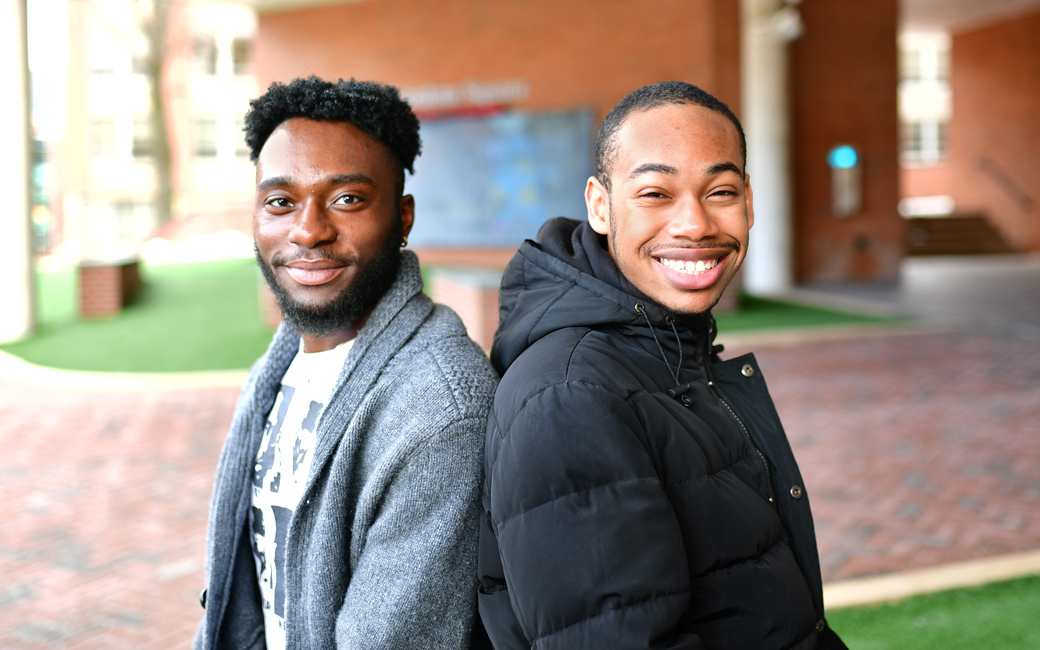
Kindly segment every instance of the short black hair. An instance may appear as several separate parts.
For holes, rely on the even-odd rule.
[[[611,186],[609,174],[618,153],[617,133],[631,113],[638,111],[644,111],[666,105],[679,104],[696,104],[717,112],[728,118],[734,125],[738,133],[745,167],[747,154],[745,135],[740,122],[728,107],[716,98],[702,89],[689,83],[678,81],[668,81],[644,86],[632,92],[619,102],[607,115],[601,125],[596,139],[596,177],[609,192]]]
[[[313,120],[347,121],[386,145],[401,165],[401,183],[403,189],[403,169],[414,174],[414,161],[421,151],[418,120],[407,101],[401,98],[397,88],[373,82],[344,81],[328,82],[315,76],[295,79],[286,85],[275,81],[264,94],[250,102],[250,108],[245,117],[245,140],[250,149],[250,157],[255,163],[264,144],[277,127],[288,119],[301,117]]]

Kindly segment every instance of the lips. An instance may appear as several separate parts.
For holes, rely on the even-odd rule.
[[[729,252],[711,257],[704,257],[706,251],[697,251],[696,255],[688,251],[666,251],[654,256],[657,269],[669,283],[680,289],[689,290],[700,290],[709,288],[718,280],[729,256]],[[701,259],[689,259],[695,255]]]
[[[313,286],[325,284],[332,281],[344,271],[345,267],[339,266],[328,268],[310,268],[302,266],[285,266],[286,271],[291,278],[298,283],[304,285]]]

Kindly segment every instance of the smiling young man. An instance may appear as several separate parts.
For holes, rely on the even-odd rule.
[[[545,223],[536,242],[525,242],[506,270],[500,301],[501,320],[491,357],[503,377],[488,426],[480,558],[480,613],[495,648],[586,649],[818,648],[844,646],[824,622],[821,580],[811,514],[799,472],[753,356],[721,361],[711,311],[744,259],[753,218],[751,185],[744,168],[746,154],[742,128],[730,109],[700,89],[682,82],[667,82],[635,90],[606,116],[597,138],[596,173],[586,185],[587,223],[558,218]]]
[[[240,398],[218,469],[211,510],[207,552],[207,586],[201,601],[207,611],[195,637],[196,649],[469,648],[475,610],[475,570],[484,430],[496,383],[494,372],[455,314],[425,297],[416,256],[403,248],[414,219],[414,198],[403,193],[404,179],[420,149],[418,120],[393,87],[354,81],[329,83],[313,77],[275,85],[253,102],[246,118],[247,141],[256,164],[254,232],[258,265],[279,302],[284,320],[266,354],[256,363]]]

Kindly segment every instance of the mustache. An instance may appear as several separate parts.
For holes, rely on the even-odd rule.
[[[652,245],[646,248],[646,253],[652,255],[659,251],[680,249],[699,250],[713,249],[712,250],[726,249],[736,253],[740,251],[740,244],[734,241],[716,242],[699,242],[677,241],[673,243],[660,243]]]
[[[359,262],[358,258],[353,254],[343,255],[331,254],[320,251],[313,251],[307,252],[302,251],[292,254],[274,254],[269,262],[271,267],[286,265],[298,261],[305,260],[313,262],[316,261],[326,261],[345,266],[356,266]]]

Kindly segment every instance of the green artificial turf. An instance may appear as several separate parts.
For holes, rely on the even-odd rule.
[[[1005,582],[915,597],[899,603],[834,611],[827,614],[828,622],[852,650],[1034,650],[1040,647],[1040,576],[1031,576]]]
[[[132,303],[115,317],[81,320],[76,317],[76,276],[73,270],[37,274],[38,329],[31,339],[1,346],[3,350],[36,364],[67,369],[111,371],[174,371],[248,368],[265,350],[273,334],[262,323],[258,297],[258,275],[252,259],[141,268],[143,284]]]
[[[887,319],[802,305],[757,297],[742,295],[740,301],[740,308],[732,312],[715,314],[719,333],[724,333],[744,330],[801,327],[848,324],[873,324],[891,321]]]
[[[83,320],[77,317],[75,270],[37,273],[37,287],[39,328],[31,339],[0,348],[36,364],[64,369],[144,372],[248,368],[264,351],[273,334],[262,324],[258,299],[258,274],[253,260],[241,260],[148,267],[141,268],[144,284],[133,302],[115,317]],[[740,311],[716,315],[722,333],[745,330],[881,322],[882,319],[764,299],[743,296]]]

